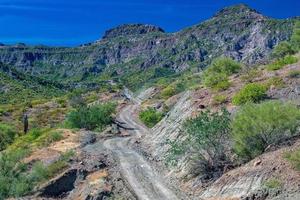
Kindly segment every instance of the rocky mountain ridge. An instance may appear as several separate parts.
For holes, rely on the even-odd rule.
[[[175,33],[165,33],[162,28],[150,25],[135,24],[123,25],[117,27],[106,31],[103,38],[93,43],[88,44],[73,48],[57,47],[15,45],[16,46],[0,46],[0,62],[14,66],[17,70],[47,79],[56,80],[62,82],[82,82],[88,79],[93,82],[96,76],[101,79],[121,78],[125,76],[130,76],[134,73],[149,73],[143,79],[150,79],[161,75],[154,75],[153,69],[159,68],[170,71],[170,73],[180,72],[192,68],[204,68],[213,59],[220,56],[228,56],[249,65],[261,62],[267,59],[272,49],[281,41],[289,39],[295,21],[291,19],[279,20],[266,17],[254,10],[243,4],[237,5],[225,8],[215,14],[212,18],[194,26],[185,29]]]

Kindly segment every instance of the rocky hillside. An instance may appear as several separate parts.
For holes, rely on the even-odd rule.
[[[62,95],[67,89],[65,86],[52,81],[46,80],[36,77],[31,76],[17,71],[13,68],[9,66],[4,65],[0,63],[0,104],[15,103],[24,102],[29,101],[33,99],[38,99],[40,98],[49,99],[53,97]]]
[[[203,68],[214,58],[223,55],[232,57],[247,64],[251,64],[264,61],[269,55],[272,49],[281,41],[289,39],[291,34],[294,21],[293,19],[280,20],[269,18],[246,6],[242,4],[225,8],[218,12],[210,19],[194,26],[185,29],[175,33],[166,33],[160,28],[155,26],[138,24],[122,25],[107,31],[101,39],[95,42],[78,47],[72,48],[37,46],[28,46],[21,44],[10,46],[0,46],[0,62],[6,63],[14,66],[20,71],[33,75],[42,77],[47,79],[56,80],[67,82],[83,82],[94,83],[100,80],[107,80],[113,78],[120,78],[124,81],[128,81],[127,77],[130,76],[131,80],[138,79],[139,73],[143,73],[143,77],[144,81],[138,80],[128,83],[132,88],[145,81],[172,73],[185,70],[192,67]],[[160,71],[154,70],[161,67]]]

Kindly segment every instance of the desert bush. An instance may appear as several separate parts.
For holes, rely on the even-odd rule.
[[[57,103],[61,106],[60,107],[64,108],[67,107],[67,99],[63,97],[59,98],[57,98],[55,99],[56,103]]]
[[[20,197],[25,195],[31,192],[34,188],[36,186],[42,182],[51,178],[58,173],[63,169],[68,166],[68,162],[70,158],[74,156],[74,151],[69,151],[61,155],[59,159],[47,166],[46,166],[40,162],[35,162],[32,166],[25,164],[21,161],[27,153],[26,151],[22,150],[17,150],[15,151],[1,153],[0,156],[0,199],[5,199],[11,197]]]
[[[282,188],[283,185],[281,181],[276,178],[271,178],[267,180],[263,183],[264,187],[266,187],[268,189],[278,189]]]
[[[256,78],[261,76],[261,74],[259,70],[255,69],[251,69],[249,70],[244,74],[241,76],[241,80],[244,82],[248,82],[247,83],[251,82]]]
[[[26,174],[27,166],[20,162],[20,161],[23,157],[23,151],[14,151],[16,152],[6,153],[1,153],[0,156],[0,199],[5,199],[9,197],[19,197],[31,191],[33,187],[33,184],[29,177]]]
[[[140,120],[148,127],[151,128],[155,126],[163,117],[163,113],[157,111],[153,108],[149,108],[145,110],[140,112],[139,115]]]
[[[114,113],[116,108],[116,104],[112,103],[106,103],[104,104],[87,107],[86,106],[80,107],[75,110],[70,112],[67,117],[67,123],[70,127],[75,128],[85,128],[89,130],[92,130],[97,129],[101,130],[112,122],[112,116]]]
[[[176,94],[176,88],[172,85],[170,85],[168,86],[161,91],[161,98],[162,96],[165,100],[166,99]]]
[[[293,150],[295,151],[285,153],[284,157],[293,165],[293,168],[294,166],[296,170],[300,171],[300,149],[296,149],[298,150]]]
[[[264,84],[266,88],[270,88],[272,86],[276,88],[282,88],[286,85],[285,84],[282,78],[280,77],[273,77],[269,79],[268,79]]]
[[[290,42],[295,51],[299,51],[300,49],[300,21],[298,20],[295,24],[292,36],[291,35],[291,39]]]
[[[293,70],[289,72],[288,75],[289,78],[299,78],[300,76],[300,70]]]
[[[271,71],[278,70],[282,68],[286,65],[296,63],[298,60],[299,59],[295,57],[290,55],[288,55],[275,61],[267,66],[267,69]]]
[[[218,90],[226,90],[230,85],[228,78],[228,76],[238,72],[241,68],[240,64],[229,58],[225,58],[221,58],[215,59],[209,67],[204,71],[203,76],[203,84],[207,87]]]
[[[30,175],[29,175],[31,180],[35,183],[43,182],[44,181],[49,179],[53,177],[67,167],[69,162],[70,158],[74,157],[75,153],[74,151],[70,150],[61,155],[58,160],[48,165],[45,165],[41,162],[36,162],[33,166]]]
[[[170,85],[169,85],[165,88],[162,90],[160,94],[162,98],[167,99],[170,97],[175,95],[181,92],[185,89],[184,85],[181,83],[175,83]]]
[[[272,144],[275,144],[282,140],[290,137],[296,134],[297,129],[299,126],[300,114],[300,110],[294,105],[288,103],[284,103],[279,101],[267,101],[260,104],[252,104],[252,103],[244,105],[236,114],[233,120],[232,125],[232,135],[235,142],[234,149],[237,154],[243,159],[248,160],[264,152],[267,147]]]
[[[225,90],[229,88],[230,84],[228,77],[225,73],[209,73],[211,74],[206,74],[204,80],[203,79],[203,84],[207,87],[211,88],[218,91],[223,90]]]
[[[86,103],[82,95],[82,91],[80,90],[76,90],[74,91],[68,95],[68,98],[70,106],[74,107],[72,108],[77,108],[86,106]]]
[[[7,147],[7,145],[11,144],[14,140],[16,135],[16,131],[10,126],[9,125],[0,123],[0,151],[1,151]]]
[[[266,87],[263,85],[256,83],[250,83],[246,85],[236,94],[235,94],[232,100],[233,104],[238,105],[244,104],[248,102],[258,102],[266,98]]]
[[[234,74],[234,73],[238,73],[241,68],[240,64],[230,58],[221,57],[214,60],[211,65],[207,68],[206,72],[209,73],[223,73],[228,76]]]
[[[195,118],[186,121],[183,126],[184,133],[185,133],[183,142],[169,142],[171,146],[169,153],[169,162],[176,161],[177,157],[185,153],[191,153],[191,154],[195,161],[197,174],[200,174],[205,180],[214,178],[218,177],[223,173],[224,167],[230,163],[229,159],[227,158],[226,151],[226,141],[228,141],[230,130],[230,116],[229,112],[224,109],[219,112],[213,112],[208,110],[201,113]]]
[[[279,59],[280,59],[288,55],[292,55],[296,52],[295,51],[290,43],[286,41],[279,43],[274,49],[272,53],[272,57]]]
[[[227,99],[226,96],[222,95],[215,95],[213,98],[213,103],[214,105],[218,105],[226,103]]]

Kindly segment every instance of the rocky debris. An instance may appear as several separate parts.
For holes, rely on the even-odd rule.
[[[82,130],[80,132],[80,139],[79,137],[80,146],[83,147],[89,144],[91,144],[95,142],[96,142],[96,134],[90,131],[86,131]]]
[[[149,87],[151,88],[146,88],[148,89],[144,90],[140,93],[139,94],[137,97],[137,99],[140,99],[141,101],[142,102],[149,99],[153,98],[153,96],[154,96],[160,91],[155,87]]]
[[[147,24],[124,24],[106,31],[103,37],[103,39],[111,39],[117,37],[123,36],[138,35],[144,34],[151,33],[159,32],[164,33],[164,31],[162,28],[155,26]]]
[[[203,199],[230,199],[234,198],[246,200],[255,200],[288,199],[294,199],[291,197],[300,197],[300,190],[299,186],[300,174],[294,170],[287,160],[283,158],[285,152],[294,150],[300,148],[300,140],[296,138],[296,141],[290,144],[277,150],[266,153],[242,166],[232,170],[226,173],[206,189],[202,189],[199,196]],[[276,179],[282,184],[282,188],[267,189],[264,184],[270,179]]]

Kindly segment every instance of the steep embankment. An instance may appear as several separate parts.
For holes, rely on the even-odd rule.
[[[299,198],[299,174],[284,157],[285,153],[299,148],[299,139],[295,138],[279,146],[274,146],[269,148],[266,153],[245,164],[230,171],[225,170],[223,175],[214,182],[203,183],[194,172],[196,171],[193,164],[192,155],[186,154],[178,158],[176,166],[171,168],[170,178],[174,176],[180,179],[183,187],[188,191],[193,191],[196,198],[211,199],[295,199]],[[158,123],[142,141],[142,145],[154,160],[166,163],[167,154],[170,147],[169,142],[182,140],[185,136],[181,130],[183,121],[192,116],[207,108],[216,109],[222,106],[226,106],[229,111],[233,113],[239,108],[231,103],[232,98],[247,82],[244,75],[230,77],[231,84],[230,88],[224,91],[217,92],[202,88],[180,94],[176,103],[166,116]],[[259,71],[256,76],[251,78],[251,82],[270,85],[267,94],[269,99],[279,99],[285,102],[292,102],[297,105],[300,105],[300,101],[299,78],[291,76],[291,72],[300,71],[300,62],[294,64],[288,65],[276,71],[270,71],[262,66],[255,70]],[[279,182],[280,188],[272,189],[268,189],[265,185],[274,179]],[[217,95],[222,95],[226,98],[223,105],[216,105],[213,99]],[[142,96],[152,97],[149,93],[156,92],[154,88],[151,88],[144,92]]]
[[[30,47],[21,44],[14,46],[0,46],[0,61],[15,66],[20,71],[53,80],[57,80],[67,82],[77,82],[80,86],[84,83],[91,87],[95,86],[93,83],[112,78],[121,78],[128,85],[135,88],[152,79],[170,74],[187,69],[191,67],[205,67],[212,59],[221,55],[230,56],[245,63],[256,63],[265,60],[273,48],[281,41],[286,40],[291,36],[294,19],[278,20],[266,17],[245,5],[243,4],[225,8],[217,13],[210,19],[197,25],[190,27],[176,33],[169,34],[164,32],[161,28],[149,25],[123,25],[107,31],[103,38],[93,43],[73,48],[55,48],[42,46]],[[104,75],[96,79],[95,75]],[[153,70],[156,68],[161,68],[161,70]],[[142,75],[143,79],[138,78]]]

